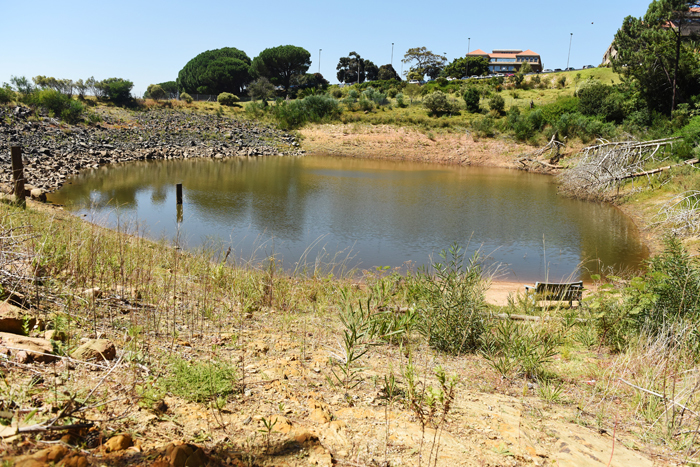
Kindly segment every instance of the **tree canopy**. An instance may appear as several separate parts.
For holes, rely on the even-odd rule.
[[[297,75],[302,75],[306,73],[311,64],[310,53],[304,48],[291,45],[283,45],[263,50],[253,61],[251,68],[252,73],[257,77],[267,77],[273,84],[283,86],[286,92],[288,91],[291,83],[292,76]]]
[[[470,57],[461,57],[456,59],[445,67],[440,74],[446,77],[461,78],[467,76],[471,76],[475,75],[480,76],[488,74],[488,61],[485,57],[477,56]]]
[[[444,67],[447,60],[446,57],[432,53],[425,47],[416,47],[408,50],[401,61],[406,64],[410,64],[410,68],[406,73],[407,75],[412,72],[421,76],[421,80],[425,74],[434,79],[437,78]]]
[[[188,62],[178,74],[177,83],[179,90],[189,93],[212,94],[219,94],[223,92],[240,93],[242,88],[250,81],[250,71],[251,61],[244,51],[231,47],[203,52]]]
[[[689,26],[696,21],[690,13],[690,8],[700,7],[700,2],[676,0],[655,0],[650,4],[644,19],[627,16],[615,36],[614,45],[618,55],[612,60],[614,70],[635,80],[638,86],[640,95],[650,108],[668,114],[674,110],[678,103],[688,102],[692,96],[700,94],[700,61],[694,47],[694,37]]]
[[[389,80],[394,79],[398,81],[402,81],[399,75],[395,70],[391,64],[387,64],[379,67],[378,74],[378,80]]]
[[[358,83],[358,71],[359,73],[359,82],[378,80],[379,69],[375,64],[368,60],[362,59],[358,53],[353,51],[346,57],[341,57],[336,68],[337,72],[336,76],[339,81],[345,83]]]

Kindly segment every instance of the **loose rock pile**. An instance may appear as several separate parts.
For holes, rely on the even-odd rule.
[[[19,106],[12,108],[0,108],[0,182],[8,183],[11,179],[10,146],[22,146],[25,167],[24,172],[28,183],[49,192],[59,188],[67,178],[86,168],[96,168],[103,165],[138,160],[172,159],[205,157],[220,158],[238,156],[299,155],[304,154],[293,136],[260,124],[207,114],[197,114],[168,109],[155,109],[133,113],[126,119],[118,119],[106,115],[100,123],[93,126],[80,125],[70,126],[51,118],[38,116],[30,108]]]

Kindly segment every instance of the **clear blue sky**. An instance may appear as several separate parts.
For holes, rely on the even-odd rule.
[[[203,0],[199,2],[133,0],[111,1],[17,1],[1,0],[3,44],[0,48],[0,82],[9,82],[11,75],[31,77],[41,75],[74,79],[121,77],[135,82],[133,94],[141,96],[149,84],[175,80],[180,69],[192,58],[203,51],[225,47],[236,47],[246,52],[251,59],[265,48],[289,44],[304,47],[312,54],[311,72],[319,71],[319,52],[321,48],[320,71],[331,83],[337,83],[335,68],[340,57],[355,51],[379,66],[390,63],[393,43],[393,66],[400,73],[400,60],[408,48],[422,46],[451,60],[466,53],[469,37],[472,51],[479,48],[488,52],[496,48],[531,49],[540,54],[546,68],[565,68],[572,34],[570,66],[598,65],[626,15],[643,16],[650,1],[616,0],[594,0],[571,2],[559,0],[438,2],[407,0],[400,2],[366,1],[229,1]]]

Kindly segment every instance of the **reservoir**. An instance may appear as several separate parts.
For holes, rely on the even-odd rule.
[[[314,156],[300,157],[241,157],[225,159],[195,159],[130,163],[85,171],[49,197],[90,221],[113,227],[129,225],[130,231],[156,239],[164,239],[190,249],[207,248],[221,253],[231,246],[233,261],[258,263],[273,255],[286,270],[338,274],[350,269],[415,268],[439,259],[438,252],[457,243],[470,254],[477,250],[488,268],[498,267],[500,279],[520,281],[587,279],[601,267],[637,268],[648,254],[634,223],[613,206],[569,199],[558,195],[554,177],[512,170],[483,167],[444,166],[420,163]],[[176,184],[182,182],[184,197],[180,221],[176,204]]]

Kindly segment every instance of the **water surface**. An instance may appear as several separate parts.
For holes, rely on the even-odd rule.
[[[71,210],[109,226],[130,219],[139,221],[150,237],[173,239],[177,235],[180,243],[191,248],[207,244],[225,250],[230,244],[238,260],[276,255],[288,270],[299,264],[345,260],[347,266],[365,268],[426,264],[442,250],[457,242],[471,252],[477,250],[491,262],[502,263],[503,279],[527,281],[576,277],[586,279],[589,273],[578,265],[594,268],[593,259],[613,267],[637,267],[647,253],[631,220],[614,207],[559,197],[552,177],[504,169],[476,167],[455,167],[416,163],[311,156],[298,158],[278,157],[152,161],[105,167],[80,174],[52,196],[52,201],[68,205]],[[183,183],[184,199],[181,223],[177,222],[175,183]]]

